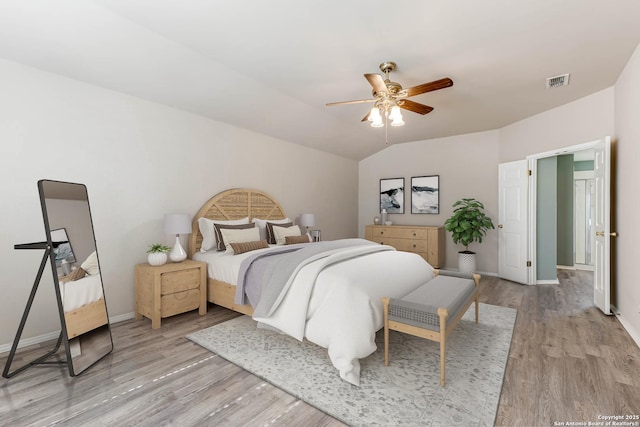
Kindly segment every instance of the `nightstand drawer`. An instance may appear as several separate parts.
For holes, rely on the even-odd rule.
[[[200,268],[192,268],[178,271],[166,272],[162,274],[161,281],[161,295],[164,295],[200,288]]]
[[[196,309],[200,306],[200,289],[191,289],[184,291],[161,296],[161,317],[168,317],[177,314]]]

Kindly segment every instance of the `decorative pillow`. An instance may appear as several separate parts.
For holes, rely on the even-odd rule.
[[[87,274],[92,275],[98,274],[100,273],[97,255],[95,250],[87,258],[81,265],[81,268],[87,272]]]
[[[200,232],[203,237],[201,245],[200,252],[205,252],[216,247],[216,242],[214,228],[214,223],[232,225],[245,224],[249,224],[249,218],[247,217],[237,220],[213,220],[203,217],[198,219],[198,223]]]
[[[285,245],[285,238],[288,236],[301,236],[301,232],[299,226],[294,225],[289,227],[273,226],[273,232],[275,236],[275,241],[277,245]]]
[[[297,236],[285,236],[285,244],[287,245],[294,244],[307,243],[311,242],[310,236],[307,234],[303,234],[305,235]]]
[[[291,222],[292,222],[289,218],[285,218],[280,220],[271,220],[255,218],[251,221],[253,222],[257,225],[260,231],[260,233],[261,239],[266,240],[268,241],[266,228],[267,226],[267,222],[269,222],[273,224],[285,224]]]
[[[214,227],[216,242],[216,247],[217,251],[224,251],[226,248],[226,244],[223,237],[221,233],[221,229],[241,229],[254,228],[255,224],[251,223],[234,225],[222,224],[215,223]]]
[[[260,240],[259,231],[257,227],[245,229],[221,229],[221,231],[223,238],[226,243],[226,253],[233,253],[233,248],[231,247],[231,243],[235,243],[252,242]]]
[[[82,268],[77,268],[67,275],[62,277],[61,280],[63,282],[68,282],[77,280],[83,278],[88,273]]]
[[[276,244],[276,238],[273,229],[274,225],[280,227],[290,227],[294,224],[290,221],[284,223],[266,222],[266,239],[269,244]]]
[[[230,244],[233,250],[234,254],[239,254],[260,249],[269,248],[269,246],[266,240],[259,240],[259,241],[235,243]]]

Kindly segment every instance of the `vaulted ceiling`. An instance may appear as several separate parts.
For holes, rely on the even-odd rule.
[[[109,89],[146,99],[292,142],[360,160],[386,147],[385,138],[392,144],[495,129],[612,86],[640,40],[640,1],[634,0],[422,0],[384,1],[216,0],[6,0],[0,3],[0,57]],[[378,65],[384,61],[395,61],[399,68],[390,76],[406,88],[450,76],[455,86],[411,98],[435,108],[425,116],[404,112],[405,127],[373,128],[360,121],[371,104],[325,107],[328,102],[370,98],[372,89],[362,74],[379,72]],[[545,78],[571,72],[569,86],[546,90]]]

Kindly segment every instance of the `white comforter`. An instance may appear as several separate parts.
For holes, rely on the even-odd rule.
[[[365,249],[362,255],[342,262],[337,257],[345,256],[343,250],[310,263],[298,271],[282,302],[271,316],[255,319],[269,326],[274,327],[300,340],[304,338],[327,349],[333,365],[339,370],[341,378],[355,385],[359,385],[360,371],[359,359],[376,352],[375,333],[383,326],[382,297],[402,297],[433,277],[433,269],[423,258],[416,254],[392,250],[383,252],[369,253]],[[363,241],[363,247],[370,245],[368,241]]]
[[[93,275],[88,275],[78,280],[60,283],[64,312],[68,312],[87,304],[97,301],[103,297],[103,289],[100,274],[95,274]]]

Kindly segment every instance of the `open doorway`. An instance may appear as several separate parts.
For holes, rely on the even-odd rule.
[[[593,220],[595,216],[595,190],[593,166],[594,150],[589,149],[544,157],[536,160],[536,173],[534,177],[537,190],[536,199],[536,284],[558,284],[557,269],[573,270],[578,269],[593,270],[594,258],[594,241]]]
[[[593,182],[595,207],[590,221],[591,249],[593,262],[594,304],[606,314],[611,314],[611,237],[617,236],[615,232],[611,232],[611,141],[608,136],[600,140],[530,156],[527,159],[532,175],[529,197],[529,253],[532,259],[529,280],[529,284],[557,282],[557,266],[565,264],[558,261],[558,242],[572,245],[572,256],[569,261],[575,267],[575,242],[573,238],[558,237],[560,232],[566,232],[569,227],[557,227],[558,210],[552,205],[560,200],[564,203],[574,205],[574,184],[573,172],[571,176],[571,195],[568,202],[566,196],[558,198],[557,176],[552,168],[544,169],[563,156],[593,149]],[[556,183],[543,188],[541,177]],[[547,205],[541,202],[539,196],[552,201]],[[552,193],[555,188],[555,194],[549,196],[547,190]],[[571,235],[574,231],[574,225],[571,223]]]

